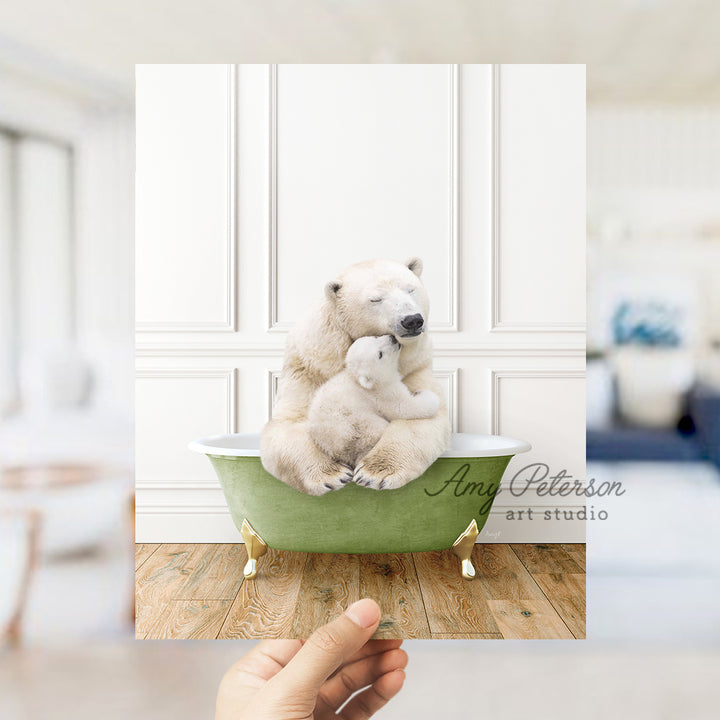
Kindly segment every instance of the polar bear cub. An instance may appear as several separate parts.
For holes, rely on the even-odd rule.
[[[308,413],[308,430],[316,445],[332,458],[352,468],[376,444],[390,421],[398,419],[425,419],[433,417],[439,409],[440,399],[434,392],[425,389],[413,394],[402,381],[398,365],[401,346],[392,334],[378,337],[369,336],[358,338],[347,351],[344,369],[321,386],[315,394]]]

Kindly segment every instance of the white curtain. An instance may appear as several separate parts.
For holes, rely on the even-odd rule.
[[[12,138],[4,133],[0,133],[0,416],[9,411],[16,399],[15,374],[15,359],[17,351],[17,341],[15,329],[14,300],[14,260],[13,183],[13,164],[14,144]]]
[[[73,157],[68,147],[48,140],[2,133],[0,138],[0,407],[6,412],[11,410],[18,396],[25,405],[37,384],[42,384],[43,366],[72,346],[75,333],[75,270],[73,240]]]

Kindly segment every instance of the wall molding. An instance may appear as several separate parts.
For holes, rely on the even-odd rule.
[[[276,395],[278,382],[281,375],[281,371],[266,369],[267,404],[266,413],[266,417],[268,421],[271,419]]]
[[[448,64],[449,79],[448,108],[449,116],[449,147],[448,181],[449,203],[448,234],[448,270],[449,317],[445,321],[429,323],[432,332],[457,332],[459,328],[459,287],[458,283],[459,263],[459,117],[460,64]],[[268,212],[267,269],[268,273],[267,333],[287,333],[295,323],[279,319],[278,306],[279,279],[278,274],[278,156],[277,138],[278,120],[278,65],[273,63],[269,67],[268,90],[268,188],[269,195]]]
[[[136,357],[235,357],[239,358],[250,357],[284,357],[284,344],[264,344],[244,343],[238,346],[183,343],[141,343],[136,346]],[[585,344],[552,345],[547,343],[543,345],[501,346],[495,344],[469,343],[465,344],[442,345],[433,347],[433,357],[486,357],[490,356],[513,357],[584,357],[586,353]]]
[[[135,357],[210,357],[284,357],[284,345],[277,345],[244,343],[238,346],[224,345],[214,345],[202,343],[151,343],[140,343],[136,345]]]
[[[490,181],[491,193],[490,234],[490,315],[489,332],[497,333],[586,333],[586,323],[541,322],[510,322],[502,320],[500,295],[501,283],[502,253],[500,211],[501,192],[500,187],[500,177],[501,151],[500,147],[501,133],[501,65],[494,63],[491,67],[491,99],[490,106],[491,120],[489,124],[491,131],[491,176]]]
[[[223,500],[223,504],[192,504],[170,503],[166,502],[158,503],[144,503],[136,505],[136,515],[142,515],[169,514],[200,515],[212,514],[219,515],[231,515],[227,505]]]
[[[430,323],[430,332],[457,332],[459,328],[459,241],[459,141],[460,127],[459,96],[461,88],[460,81],[460,64],[449,64],[449,112],[448,123],[450,139],[448,179],[448,194],[449,211],[448,226],[449,248],[448,260],[449,264],[448,279],[448,286],[450,315],[447,321]]]
[[[169,480],[139,481],[136,482],[136,488],[146,490],[180,490],[203,491],[209,490],[213,491],[222,489],[218,480],[198,481]]]
[[[432,376],[436,379],[445,379],[448,384],[448,391],[446,399],[448,412],[451,428],[451,432],[459,432],[458,426],[459,418],[459,405],[458,401],[459,395],[459,379],[460,369],[456,367],[444,369],[441,368],[433,369]]]
[[[584,358],[586,354],[585,344],[579,345],[558,345],[546,344],[541,346],[537,345],[509,346],[492,345],[480,343],[458,345],[438,346],[433,348],[433,357],[491,357],[495,356],[506,357],[580,357]]]
[[[490,332],[504,332],[511,333],[540,332],[549,333],[556,332],[584,334],[586,331],[586,323],[511,323],[499,321],[492,325]]]
[[[224,379],[226,383],[227,403],[226,425],[228,433],[237,433],[237,378],[238,370],[234,368],[204,368],[200,367],[182,368],[164,368],[138,368],[135,375],[136,379],[153,379],[157,380],[178,379]]]
[[[586,375],[584,370],[511,369],[490,369],[490,422],[491,434],[500,434],[500,381],[504,378],[515,378],[528,379],[535,378],[584,379]]]
[[[267,332],[288,332],[294,323],[278,321],[278,293],[279,289],[278,274],[278,167],[277,144],[278,104],[278,64],[269,64],[268,91],[268,238],[267,258],[268,282],[268,309]]]
[[[159,332],[235,332],[237,328],[237,265],[236,261],[237,231],[237,211],[236,190],[237,168],[237,134],[238,130],[237,119],[237,65],[228,65],[227,91],[228,103],[226,124],[227,142],[227,206],[226,229],[226,279],[227,291],[225,313],[225,319],[220,321],[201,321],[195,322],[173,321],[158,321],[136,322],[136,332],[144,333]]]

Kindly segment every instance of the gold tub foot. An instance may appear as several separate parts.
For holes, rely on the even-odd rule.
[[[257,560],[267,552],[267,545],[252,527],[246,518],[244,519],[241,528],[241,535],[244,541],[248,557],[248,560],[244,567],[243,574],[246,579],[253,579],[257,574]]]
[[[452,551],[461,560],[461,570],[462,576],[466,579],[473,579],[476,573],[470,558],[475,541],[479,533],[478,527],[475,519],[473,519],[464,532],[457,538],[452,547]]]

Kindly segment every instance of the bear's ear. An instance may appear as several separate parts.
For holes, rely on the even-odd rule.
[[[337,298],[337,295],[342,286],[339,282],[335,281],[331,281],[325,285],[325,294],[327,298],[334,302]]]
[[[364,388],[370,390],[374,387],[374,383],[368,376],[364,375],[360,375],[358,378],[358,383]]]
[[[406,265],[416,276],[420,277],[422,273],[423,269],[423,263],[421,259],[417,257],[413,257],[406,261]]]

